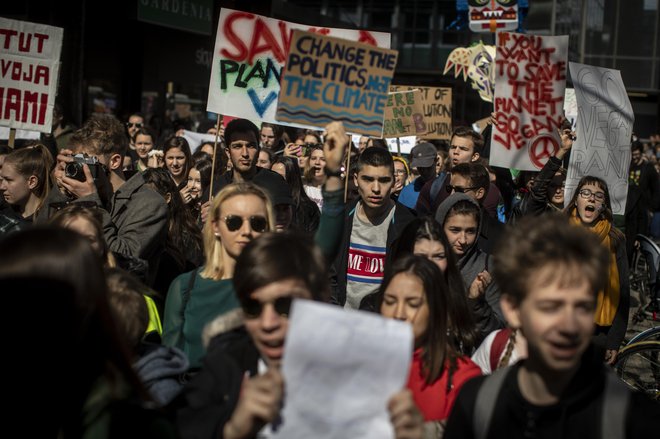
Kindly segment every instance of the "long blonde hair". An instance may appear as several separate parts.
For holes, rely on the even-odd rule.
[[[221,280],[225,272],[222,249],[223,245],[219,237],[215,235],[213,223],[220,221],[221,206],[225,201],[235,196],[248,195],[252,195],[256,196],[262,200],[266,207],[269,230],[275,230],[275,219],[271,202],[264,190],[251,183],[242,182],[228,185],[217,194],[213,199],[212,205],[209,212],[209,216],[204,226],[203,233],[205,260],[205,264],[200,276],[204,278],[216,280]]]

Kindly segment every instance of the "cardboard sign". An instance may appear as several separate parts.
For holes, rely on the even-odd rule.
[[[631,155],[630,147],[634,118],[634,114],[619,71],[615,70],[575,63],[570,63],[570,71],[575,91],[578,111],[576,137],[571,153],[565,188],[565,200],[570,200],[579,181],[584,176],[596,176],[606,181],[609,189],[613,213],[623,215],[625,210],[628,182],[628,173]]]
[[[428,132],[422,136],[426,139],[441,139],[450,140],[452,132],[452,88],[414,86],[404,85],[394,85],[390,87],[390,92],[409,90],[419,90],[422,94],[422,102],[424,121]]]
[[[423,115],[423,93],[419,90],[411,90],[409,91],[404,91],[389,93],[385,110],[383,125],[383,133],[381,137],[386,138],[391,138],[404,137],[413,135],[417,136],[425,134],[429,131]]]
[[[222,8],[220,14],[213,58],[207,107],[207,111],[220,114],[273,123],[279,123],[275,118],[282,70],[286,60],[293,29],[301,29],[361,42],[380,47],[390,48],[390,34],[357,30],[329,28],[316,28],[301,24],[283,21],[245,12]]]
[[[282,81],[276,116],[277,120],[301,125],[324,126],[331,121],[341,121],[349,132],[381,137],[383,125],[383,117],[389,88],[396,64],[398,52],[351,41],[298,30],[294,30],[290,50]]]
[[[496,62],[495,99],[496,125],[493,125],[491,147],[491,165],[521,170],[536,171],[540,170],[548,159],[558,150],[560,141],[557,129],[561,126],[566,78],[566,62],[568,47],[568,36],[547,37],[503,32],[498,34],[498,41]]]
[[[3,18],[0,17],[0,95],[0,125],[20,129],[50,133],[52,129],[52,114],[56,94],[63,32],[62,28]]]

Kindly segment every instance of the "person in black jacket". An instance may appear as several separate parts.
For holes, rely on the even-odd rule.
[[[175,403],[177,423],[181,438],[255,438],[261,431],[272,433],[272,425],[278,418],[283,400],[284,381],[280,370],[288,328],[290,307],[294,298],[327,301],[330,294],[325,260],[319,248],[303,236],[283,232],[264,235],[247,245],[237,260],[233,280],[243,316],[228,315],[228,320],[242,321],[249,338],[236,333],[230,342],[226,333],[218,335],[212,340],[202,368]],[[409,391],[403,390],[394,395],[389,402],[390,416],[397,438],[422,439],[423,421]]]
[[[360,309],[364,298],[377,291],[382,280],[388,251],[405,226],[415,218],[413,212],[406,207],[392,200],[390,194],[394,184],[394,170],[393,159],[388,150],[380,148],[368,148],[358,157],[357,170],[354,179],[360,198],[348,206],[343,233],[338,255],[334,262],[331,283],[333,289],[332,302],[349,309]]]
[[[660,407],[638,392],[631,393],[603,362],[603,351],[591,343],[598,291],[605,286],[610,255],[595,236],[584,228],[570,226],[564,215],[554,214],[541,218],[525,218],[508,233],[495,255],[494,274],[496,281],[503,286],[502,307],[510,326],[524,333],[528,346],[528,358],[511,367],[500,369],[491,376],[476,378],[463,386],[447,424],[444,439],[499,438],[559,438],[643,437],[660,427]]]

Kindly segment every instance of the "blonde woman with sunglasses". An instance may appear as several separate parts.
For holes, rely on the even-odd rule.
[[[263,233],[274,229],[275,221],[271,204],[265,192],[253,184],[247,183],[237,183],[226,186],[214,199],[203,231],[205,260],[204,266],[191,272],[182,274],[173,281],[166,297],[163,339],[163,345],[178,347],[187,355],[192,369],[199,368],[204,352],[201,335],[203,327],[214,318],[239,306],[232,283],[236,259],[247,244]]]

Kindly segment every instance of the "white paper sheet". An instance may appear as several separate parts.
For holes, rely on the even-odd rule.
[[[413,341],[412,328],[408,323],[384,318],[370,313],[345,310],[339,307],[303,300],[295,300],[290,318],[282,369],[285,381],[285,397],[280,426],[274,437],[292,439],[298,438],[313,439],[337,438],[385,439],[395,437],[387,409],[387,403],[392,395],[404,388],[412,355]]]

